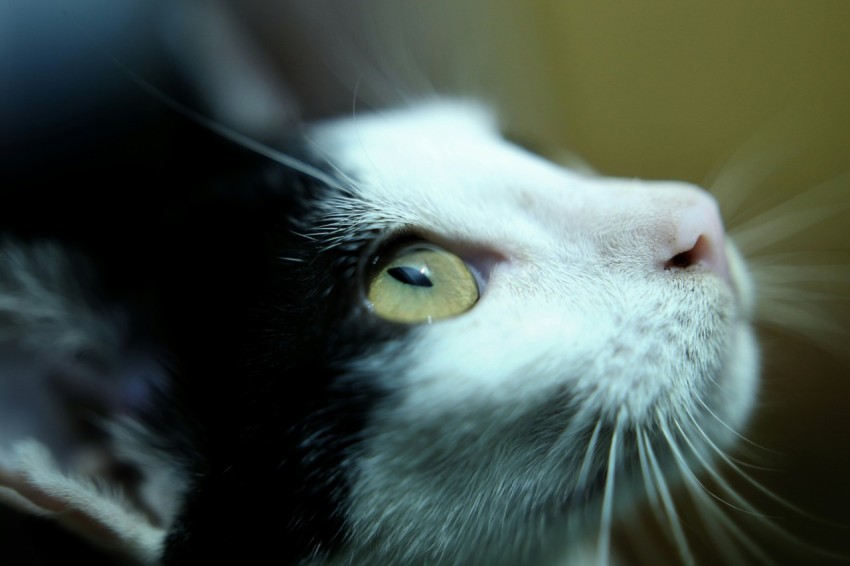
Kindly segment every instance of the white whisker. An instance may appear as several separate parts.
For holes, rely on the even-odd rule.
[[[848,557],[833,553],[809,544],[778,524],[768,516],[760,513],[724,480],[717,470],[712,465],[708,463],[681,428],[678,422],[676,424],[692,452],[700,461],[704,468],[731,499],[738,505],[746,508],[750,514],[759,519],[759,524],[766,529],[801,548],[825,557],[848,561]],[[694,416],[689,414],[689,418],[702,437],[717,455],[744,479],[769,498],[803,516],[823,524],[835,525],[811,514],[775,494],[752,478],[731,461],[719,447],[709,439],[708,435],[702,430]],[[768,564],[772,560],[765,559]]]
[[[716,414],[702,398],[701,396],[695,396],[695,400],[701,405],[703,409],[715,419],[723,428],[748,445],[763,451],[773,454],[779,455],[781,453],[761,445],[755,442],[743,435],[723,420],[720,416]],[[688,415],[691,420],[695,420],[693,416],[688,410]],[[699,428],[700,432],[702,432],[702,428]]]
[[[591,422],[591,417],[593,404],[584,402],[581,405],[580,409],[568,419],[569,423],[552,443],[547,456],[560,459],[564,451],[565,445],[571,445],[575,443],[577,434],[585,432],[586,428],[586,423]],[[600,428],[601,424],[599,420],[589,442],[595,445],[599,426]],[[592,451],[592,446],[588,446],[587,450]],[[586,454],[591,453],[586,451]]]
[[[730,564],[739,564],[744,562],[743,557],[729,537],[729,532],[752,553],[767,563],[771,562],[759,545],[748,536],[716,505],[715,500],[721,500],[714,494],[699,480],[690,467],[673,436],[667,428],[663,425],[662,432],[669,443],[677,465],[682,475],[686,489],[694,504],[695,509],[703,523],[710,532],[710,539],[718,544],[714,544],[726,557]],[[686,436],[679,422],[675,421],[676,426],[684,437]]]
[[[802,152],[814,139],[812,125],[807,113],[801,112],[798,107],[776,116],[757,130],[749,139],[745,140],[735,152],[718,166],[709,176],[705,184],[721,203],[726,217],[736,214],[752,191],[740,190],[759,186],[772,175],[793,156]]]
[[[306,239],[310,241],[317,241],[316,237],[313,236],[308,234],[296,232],[297,231],[290,231],[290,234],[299,237]]]
[[[181,103],[138,75],[113,56],[109,55],[110,60],[134,83],[154,98],[179,114],[214,133],[234,143],[259,155],[263,156],[288,168],[306,175],[331,187],[344,188],[338,180],[315,167],[258,141],[208,117],[196,111]]]
[[[841,293],[822,291],[810,291],[802,290],[792,285],[784,286],[781,284],[775,284],[771,285],[765,285],[760,287],[759,298],[762,302],[772,304],[778,301],[792,301],[802,303],[832,302],[843,297]]]
[[[759,322],[791,332],[836,355],[847,356],[846,346],[850,331],[840,320],[845,317],[837,315],[837,310],[850,311],[850,258],[846,254],[808,253],[786,253],[763,257],[750,261],[750,267],[759,289],[759,294],[755,317]]]
[[[799,194],[729,230],[730,235],[745,255],[749,256],[758,251],[798,234],[827,219],[850,209],[850,204],[846,195],[850,179],[850,173],[835,178]]]
[[[846,263],[832,265],[811,263],[812,254],[796,253],[790,253],[759,257],[749,260],[749,267],[757,276],[770,286],[782,284],[797,284],[807,282],[850,284],[850,258],[830,258],[822,254],[815,255],[816,259],[832,259],[837,262],[843,259]]]
[[[819,309],[812,305],[796,305],[775,301],[768,306],[757,308],[756,317],[761,323],[775,326],[781,329],[801,336],[830,352],[840,355],[847,355],[847,347],[848,330],[840,323],[835,321],[832,312],[825,308]]]
[[[737,227],[729,232],[733,240],[743,253],[748,256],[777,243],[788,239],[849,208],[845,206],[828,205],[807,210],[795,210],[782,215],[765,213],[744,224]]]
[[[684,473],[684,478],[686,482],[699,487],[706,494],[715,500],[734,510],[761,518],[765,518],[764,514],[760,513],[742,497],[737,494],[720,476],[707,459],[698,451],[681,427],[679,423],[675,421],[676,427],[702,466],[733,499],[738,499],[739,506],[734,504],[714,493],[703,484],[691,470],[686,461],[672,435],[665,425],[661,427],[662,432],[670,447],[676,461],[680,463],[680,468]]]
[[[652,482],[652,473],[649,467],[645,446],[646,440],[644,431],[641,427],[636,430],[636,442],[642,478],[649,503],[656,518],[660,524],[664,524],[664,519],[657,491]]]
[[[694,428],[699,434],[708,447],[710,447],[715,454],[743,479],[772,500],[801,515],[819,521],[821,520],[811,514],[770,490],[753,478],[747,473],[737,464],[714,442],[711,439],[699,424],[695,416],[688,412],[688,416]],[[681,428],[678,428],[691,448],[696,454],[696,449],[689,438],[684,433]],[[712,470],[708,470],[710,474]]]
[[[586,487],[592,461],[599,434],[601,428],[602,420],[600,419],[595,426],[584,455],[581,467],[577,475],[576,485],[579,490]]]
[[[619,437],[621,429],[622,413],[619,413],[615,423],[610,445],[605,486],[602,505],[601,522],[597,550],[600,565],[607,565],[609,561],[611,529],[613,518],[613,503],[615,484],[615,474],[619,448]]]
[[[691,552],[678,515],[675,508],[668,486],[664,478],[664,474],[652,449],[652,445],[647,438],[644,438],[645,449],[662,502],[667,515],[668,523],[670,525],[675,543],[680,556],[685,564],[691,565],[695,564],[695,560]]]

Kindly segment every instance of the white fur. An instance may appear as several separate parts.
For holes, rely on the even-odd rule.
[[[12,446],[8,451],[0,450],[0,500],[23,511],[50,518],[94,543],[144,564],[156,564],[165,536],[165,529],[155,526],[120,492],[86,478],[63,472],[44,447],[35,441],[22,441]]]
[[[316,131],[315,144],[356,182],[357,198],[368,205],[356,222],[390,229],[406,227],[464,256],[484,252],[499,256],[478,306],[458,317],[417,328],[409,341],[374,352],[351,368],[353,380],[377,374],[390,397],[371,421],[358,464],[348,519],[355,535],[340,562],[541,563],[553,560],[598,524],[598,505],[563,505],[580,487],[579,472],[595,422],[625,431],[642,429],[660,436],[654,423],[687,421],[687,415],[705,415],[702,400],[732,428],[742,425],[752,405],[758,367],[756,348],[747,319],[751,301],[748,280],[734,251],[731,255],[732,285],[713,272],[664,270],[684,211],[707,198],[700,190],[684,184],[583,177],[540,160],[500,140],[480,109],[440,104],[414,110],[333,123]],[[700,425],[723,445],[729,431],[709,417]],[[341,233],[358,228],[341,220],[329,229]],[[618,502],[630,499],[617,491]]]
[[[702,191],[686,184],[586,177],[550,164],[499,139],[493,116],[478,106],[442,103],[330,123],[313,130],[311,141],[352,185],[353,193],[328,199],[318,235],[339,246],[365,229],[411,229],[474,263],[486,262],[484,292],[477,306],[461,316],[414,328],[404,338],[368,352],[349,366],[346,379],[375,381],[387,393],[368,423],[362,444],[352,455],[352,488],[345,507],[349,538],[334,563],[546,564],[564,561],[606,560],[611,517],[629,506],[641,477],[625,475],[627,462],[636,463],[636,441],[648,450],[681,427],[696,437],[692,457],[705,458],[712,443],[725,446],[751,410],[758,370],[757,351],[748,320],[752,308],[751,283],[735,250],[728,247],[730,278],[721,270],[663,268],[694,227],[681,224],[695,206],[710,211],[713,205]],[[175,509],[169,503],[183,487],[159,458],[144,456],[134,443],[139,433],[124,423],[115,429],[119,457],[139,465],[151,486],[170,485],[166,498],[144,491],[138,495],[164,514],[160,517],[143,516],[117,494],[63,471],[40,446],[26,443],[0,453],[0,498],[27,511],[54,516],[74,528],[95,526],[84,534],[100,544],[115,544],[144,562],[154,562]],[[50,265],[61,272],[44,274],[44,280],[66,281],[64,256],[53,262],[56,250],[7,248],[1,257],[0,313],[26,319],[5,329],[25,328],[62,345],[61,354],[84,346],[105,330],[121,325],[100,317],[74,287],[60,297],[19,276]],[[0,340],[38,345],[41,339],[3,334]],[[652,453],[639,459],[644,468],[656,463]],[[602,478],[605,489],[586,491]]]

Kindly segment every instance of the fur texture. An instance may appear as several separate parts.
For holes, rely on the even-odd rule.
[[[155,93],[141,105],[146,113],[123,124],[97,124],[127,146],[94,137],[47,168],[36,158],[2,168],[4,194],[13,205],[0,209],[0,387],[2,407],[37,407],[52,420],[12,419],[19,428],[0,431],[0,498],[21,512],[52,518],[126,560],[170,566],[213,562],[337,564],[553,564],[565,561],[609,561],[611,524],[644,497],[668,517],[676,542],[683,536],[670,500],[672,485],[696,468],[712,469],[751,412],[757,386],[758,354],[750,324],[754,292],[743,262],[725,237],[714,200],[695,186],[582,175],[547,162],[502,139],[497,119],[486,108],[465,102],[433,101],[341,120],[288,128],[277,152],[201,119]],[[438,245],[467,263],[481,284],[481,298],[469,311],[449,319],[407,325],[384,320],[366,298],[373,265],[398,242],[420,240]]]
[[[105,419],[124,414],[162,433],[145,432],[136,443],[173,456],[144,459],[144,449],[112,454],[141,475],[131,491],[174,473],[185,478],[171,485],[172,499],[148,515],[149,533],[121,528],[123,500],[62,474],[42,479],[44,459],[18,458],[5,472],[33,488],[63,498],[51,485],[76,481],[80,495],[69,499],[90,520],[115,527],[119,544],[145,562],[162,553],[164,564],[200,563],[213,557],[252,561],[273,552],[282,562],[341,563],[546,563],[590,542],[604,561],[614,508],[626,507],[641,478],[663,494],[676,447],[690,445],[692,462],[729,441],[728,427],[740,427],[752,406],[758,363],[748,319],[751,297],[744,267],[718,233],[715,204],[693,186],[587,177],[556,167],[501,140],[492,118],[480,107],[446,102],[322,125],[305,132],[300,173],[220,141],[204,148],[244,173],[225,179],[186,181],[178,199],[159,214],[161,237],[143,241],[134,265],[144,262],[144,281],[123,273],[115,254],[127,254],[132,244],[102,246],[78,234],[94,272],[122,294],[122,315],[136,331],[129,334],[92,304],[83,309],[124,345],[111,346],[77,323],[87,317],[62,320],[63,306],[50,309],[48,336],[74,331],[92,341],[95,354],[113,356],[116,389],[137,391],[130,335],[159,337],[143,351],[172,377],[161,396],[162,370],[146,374],[141,401],[116,408],[93,402]],[[431,324],[409,326],[383,321],[364,298],[368,258],[400,236],[431,241],[462,257],[483,276],[483,296],[470,312]],[[30,277],[58,306],[75,296],[58,285],[72,269],[42,272],[10,261],[5,265],[17,278]],[[682,253],[696,253],[698,236],[724,247],[671,264]],[[11,243],[6,254],[40,257],[40,244]],[[18,302],[14,330],[37,331],[35,322],[20,322],[28,303]],[[59,266],[72,254],[47,243]],[[156,307],[156,316],[140,316],[146,304]],[[69,351],[85,352],[82,337]],[[711,262],[725,256],[722,270]]]

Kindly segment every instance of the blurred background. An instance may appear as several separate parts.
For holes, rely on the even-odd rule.
[[[764,357],[764,379],[760,407],[745,435],[762,449],[745,443],[740,455],[752,479],[800,508],[779,505],[734,472],[727,473],[730,483],[786,533],[762,526],[729,499],[728,515],[750,535],[759,551],[744,553],[751,563],[830,564],[850,560],[850,341],[850,3],[842,0],[779,0],[690,2],[587,0],[474,0],[395,3],[374,1],[312,8],[306,18],[331,26],[328,77],[313,69],[308,84],[322,85],[321,103],[306,109],[321,115],[398,103],[430,90],[481,99],[495,108],[508,133],[534,150],[569,164],[584,163],[604,175],[654,179],[681,179],[705,186],[719,198],[728,228],[752,264],[759,289],[758,319]],[[299,68],[299,60],[290,60],[285,10],[259,1],[243,0],[236,11],[280,69]],[[636,564],[680,563],[676,550],[646,512],[643,530],[623,529],[624,557]],[[707,528],[681,496],[686,531],[700,563],[721,563],[726,557],[706,534]],[[373,65],[365,67],[345,48],[357,43]]]
[[[720,200],[729,229],[753,261],[755,274],[763,288],[760,312],[765,371],[761,406],[746,436],[774,452],[747,450],[744,459],[769,468],[748,470],[755,479],[818,518],[844,526],[830,526],[769,502],[743,481],[734,484],[782,527],[810,544],[850,556],[847,513],[850,503],[850,346],[850,135],[850,2],[720,1],[692,3],[534,0],[521,15],[514,10],[501,17],[512,26],[521,24],[525,31],[508,41],[510,34],[491,30],[487,36],[495,51],[489,57],[480,52],[479,66],[512,130],[549,148],[569,148],[603,174],[654,179],[680,178],[711,188]],[[774,564],[826,564],[838,561],[789,544],[787,538],[758,528],[752,530]],[[705,528],[692,514],[684,520],[704,563],[713,563],[721,557],[704,542]],[[635,550],[640,563],[676,562],[668,544],[666,554],[657,557]],[[729,515],[746,524],[746,515],[732,511]]]
[[[43,135],[93,115],[121,114],[122,102],[141,92],[109,59],[114,57],[143,78],[162,85],[166,74],[182,73],[204,89],[211,114],[259,139],[274,139],[277,124],[289,123],[295,114],[319,118],[393,105],[434,92],[479,98],[495,108],[508,133],[536,151],[571,164],[584,163],[604,175],[690,181],[711,189],[721,202],[727,226],[753,264],[761,289],[759,316],[764,358],[763,398],[746,436],[763,448],[745,445],[740,458],[762,467],[746,469],[754,479],[807,512],[777,504],[731,472],[728,480],[778,525],[812,546],[802,546],[733,508],[727,513],[758,542],[763,562],[782,564],[831,564],[837,560],[814,549],[850,556],[850,395],[850,107],[850,3],[845,0],[716,0],[696,3],[546,0],[438,0],[402,3],[385,0],[278,2],[255,0],[168,3],[92,0],[41,2],[5,0],[0,4],[0,139],[5,160],[52,150]],[[677,553],[660,529],[649,526],[642,532],[623,529],[626,561],[647,564],[678,563]],[[722,558],[683,498],[685,529],[701,562],[712,563]],[[161,52],[170,52],[168,71],[163,71]]]
[[[850,372],[847,331],[850,327],[850,7],[850,2],[722,1],[692,3],[535,0],[523,18],[506,16],[506,21],[526,21],[527,29],[513,45],[494,40],[505,50],[488,65],[488,79],[502,95],[499,105],[516,131],[549,147],[569,147],[605,175],[684,179],[711,188],[719,198],[729,227],[751,259],[763,292],[759,308],[765,368],[761,405],[746,436],[773,452],[746,449],[743,459],[765,466],[766,470],[748,469],[753,478],[821,520],[844,526],[828,525],[768,501],[743,481],[734,484],[786,530],[815,547],[850,556],[847,510],[850,505]],[[751,531],[774,564],[830,564],[838,561],[789,542],[787,537],[757,527]],[[692,514],[685,519],[690,537],[704,563],[715,563],[721,555],[704,542],[705,528]],[[654,558],[638,543],[632,555],[644,563],[676,562],[670,549]],[[730,511],[732,517],[747,525],[746,514]],[[505,61],[500,79],[498,60]]]

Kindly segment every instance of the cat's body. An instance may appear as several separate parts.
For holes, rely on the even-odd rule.
[[[9,167],[0,238],[0,360],[7,399],[57,407],[77,429],[58,434],[22,417],[20,431],[0,437],[0,495],[15,508],[51,516],[139,560],[170,565],[226,561],[327,564],[547,564],[588,552],[605,561],[613,516],[627,513],[634,500],[647,496],[670,515],[669,491],[675,478],[705,466],[747,420],[753,404],[759,362],[750,324],[753,291],[742,262],[725,238],[714,200],[692,186],[583,176],[546,162],[503,140],[492,115],[475,104],[440,101],[294,129],[277,158],[259,154],[168,109],[169,144],[152,158],[131,148],[94,162],[89,153],[54,170]],[[45,384],[36,391],[18,391],[13,383],[24,378]],[[78,470],[91,472],[113,487],[94,486]],[[72,180],[88,184],[70,194],[61,185]],[[26,437],[32,436],[53,453],[52,459]],[[405,310],[420,301],[434,301],[424,310]],[[458,299],[460,280],[470,293]]]

